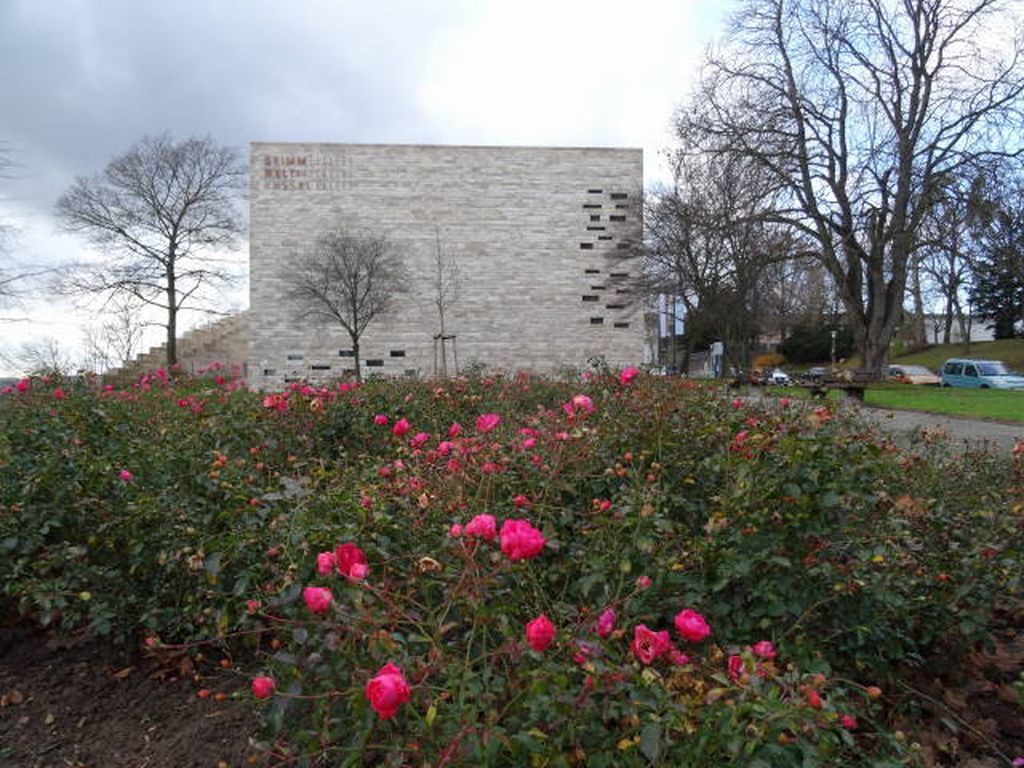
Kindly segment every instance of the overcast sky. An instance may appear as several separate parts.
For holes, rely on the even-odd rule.
[[[17,167],[15,178],[0,181],[0,219],[16,228],[16,237],[5,258],[20,264],[51,264],[81,256],[82,242],[58,232],[52,213],[56,200],[77,175],[92,175],[143,136],[167,132],[176,138],[205,135],[246,152],[251,141],[642,146],[648,183],[664,173],[657,156],[671,143],[671,114],[688,92],[705,46],[719,35],[731,3],[724,0],[327,0],[0,0],[0,141],[10,144]],[[70,348],[78,344],[79,326],[96,320],[48,300],[0,308],[0,347],[9,350],[30,339],[52,335]],[[224,301],[240,309],[248,303],[245,284]],[[14,373],[0,364],[0,376]]]

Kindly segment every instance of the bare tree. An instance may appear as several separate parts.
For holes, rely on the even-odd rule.
[[[140,349],[145,324],[140,322],[138,308],[126,303],[121,303],[100,326],[87,326],[83,333],[83,344],[87,358],[87,368],[96,372],[102,372],[128,364]]]
[[[760,170],[741,158],[718,162],[709,158],[682,154],[677,157],[674,187],[650,193],[645,215],[647,241],[644,291],[650,295],[665,294],[682,303],[686,313],[683,368],[687,369],[694,347],[717,339],[726,343],[726,356],[735,364],[745,364],[755,329],[755,317],[760,309],[758,288],[765,266],[794,256],[792,237],[755,216],[764,204],[763,196],[769,193]]]
[[[435,336],[435,376],[437,372],[437,353],[439,345],[441,360],[441,377],[448,378],[447,360],[447,342],[452,340],[454,349],[455,336],[447,333],[446,322],[446,312],[457,300],[459,288],[459,271],[454,256],[444,250],[439,230],[435,228],[435,270],[433,284],[435,305],[438,311],[439,321],[439,331]]]
[[[210,138],[192,138],[177,142],[166,136],[144,139],[108,164],[100,177],[78,179],[57,203],[57,213],[67,230],[83,234],[110,259],[99,264],[79,265],[68,269],[61,286],[66,292],[99,294],[132,300],[165,312],[167,364],[177,363],[176,337],[179,311],[207,306],[214,296],[203,292],[233,280],[222,251],[236,247],[243,232],[243,216],[240,204],[246,171],[234,149],[216,145]]]
[[[341,228],[321,234],[310,252],[297,258],[289,270],[289,295],[296,304],[298,319],[314,318],[340,324],[351,340],[357,381],[361,379],[360,340],[368,326],[375,320],[389,311],[395,298],[407,290],[407,274],[403,263],[386,237],[367,233],[353,233]]]
[[[764,214],[766,219],[787,224],[817,242],[816,255],[834,277],[866,368],[879,372],[902,310],[910,262],[939,180],[992,154],[1020,152],[1021,97],[1024,90],[1020,34],[1004,46],[995,38],[1016,22],[1005,0],[747,0],[734,22],[729,47],[711,56],[692,108],[678,114],[678,127],[688,150],[748,158],[772,175],[783,204]]]

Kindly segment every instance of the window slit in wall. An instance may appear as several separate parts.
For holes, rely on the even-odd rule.
[[[590,325],[603,325],[604,321],[604,317],[590,317]]]
[[[593,243],[585,242],[581,243],[580,244],[580,249],[586,250],[593,249]]]

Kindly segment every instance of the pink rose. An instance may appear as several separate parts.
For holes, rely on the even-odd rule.
[[[545,545],[545,539],[542,533],[528,522],[520,519],[507,519],[503,524],[500,534],[501,541],[500,545],[501,551],[513,561],[533,558],[540,554]]]
[[[52,393],[55,399],[61,399],[65,398],[66,394],[64,390],[60,388],[55,388]]]
[[[328,610],[332,601],[332,594],[330,590],[326,588],[314,587],[306,587],[303,591],[303,597],[310,611],[316,614],[326,613]]]
[[[317,573],[320,575],[327,575],[331,573],[336,566],[336,562],[335,553],[328,551],[317,554]]]
[[[740,409],[742,406],[742,402],[740,398],[734,398],[732,401],[732,407],[736,410]]]
[[[781,398],[779,401],[780,406],[785,407],[789,406],[791,402],[789,398]]]
[[[446,440],[439,443],[437,447],[437,451],[438,455],[442,456],[446,456],[452,451],[455,446],[452,442]]]
[[[400,705],[407,703],[410,699],[410,689],[400,669],[389,662],[381,668],[376,676],[368,681],[365,690],[365,696],[381,719],[389,719],[395,716]]]
[[[29,389],[30,385],[30,379],[20,379],[15,385],[16,390],[20,393],[24,393]]]
[[[275,689],[275,682],[273,678],[265,676],[261,676],[253,679],[251,685],[252,692],[255,698],[260,699],[265,699],[270,697],[273,693]]]
[[[376,414],[374,417],[374,424],[378,426],[387,426],[389,422],[388,417],[384,414]]]
[[[548,648],[552,642],[555,636],[555,627],[545,614],[541,615],[527,623],[525,627],[525,632],[528,643],[532,649],[538,652],[542,652]]]
[[[476,431],[481,434],[487,433],[493,430],[500,424],[501,420],[500,415],[493,413],[488,413],[477,416],[476,423]]]
[[[407,419],[403,417],[396,422],[392,428],[392,433],[398,437],[402,437],[411,430],[411,426]]]
[[[592,400],[589,396],[582,394],[576,394],[563,408],[568,415],[572,415],[579,411],[589,414],[594,412],[594,406]]]
[[[517,508],[521,508],[529,506],[529,499],[525,495],[519,494],[514,497],[512,501]]]
[[[635,379],[639,372],[637,368],[633,367],[626,367],[620,374],[619,379],[621,384],[628,385]]]
[[[691,660],[688,656],[677,649],[673,647],[667,652],[667,657],[670,663],[676,666],[683,666],[689,664]]]
[[[347,541],[337,547],[334,554],[338,571],[341,575],[354,580],[360,580],[366,576],[367,572],[365,555],[358,546]]]
[[[430,434],[421,432],[415,435],[410,441],[410,447],[414,449],[418,449],[428,442],[430,438]]]
[[[712,631],[702,615],[697,612],[690,609],[685,609],[675,616],[674,622],[677,631],[682,638],[691,642],[699,642],[706,638]]]
[[[460,424],[456,422],[451,424],[447,434],[449,438],[455,438],[460,434],[462,429]]]
[[[489,514],[483,514],[475,516],[464,528],[463,531],[465,535],[483,539],[487,541],[493,541],[497,536],[496,518]]]
[[[650,578],[646,575],[642,575],[637,578],[635,583],[637,588],[643,590],[648,588],[652,583]]]
[[[119,472],[119,478],[124,482],[129,482],[133,479],[133,475],[128,469],[124,469]]]
[[[635,628],[631,649],[634,655],[643,663],[649,665],[657,658],[670,650],[672,646],[668,631],[661,631],[655,632],[648,629],[643,623]]]
[[[775,647],[771,641],[764,640],[754,644],[752,648],[753,653],[757,656],[764,659],[774,659],[777,654]]]
[[[463,526],[457,523],[450,526],[449,531],[449,535],[454,538],[458,538],[462,536],[463,532]]]
[[[599,616],[596,626],[596,631],[599,637],[606,638],[611,635],[614,630],[617,617],[613,608],[606,608]]]
[[[855,717],[848,714],[843,714],[840,719],[840,723],[843,728],[847,730],[856,730],[858,727],[858,723]],[[1019,764],[1024,765],[1024,760]],[[1013,764],[1017,764],[1015,760]]]

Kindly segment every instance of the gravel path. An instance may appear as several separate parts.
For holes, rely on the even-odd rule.
[[[1017,442],[1024,440],[1024,423],[1001,422],[966,418],[903,410],[894,410],[871,407],[860,407],[859,411],[865,418],[891,434],[900,442],[913,443],[921,429],[947,433],[951,448],[985,448],[1002,453],[1009,453]]]

